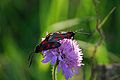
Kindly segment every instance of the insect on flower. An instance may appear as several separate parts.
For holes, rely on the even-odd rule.
[[[29,68],[31,66],[32,60],[35,53],[38,53],[43,51],[46,50],[57,48],[61,46],[61,45],[58,41],[66,38],[67,39],[74,39],[74,37],[75,33],[71,32],[59,33],[61,32],[54,32],[56,33],[51,33],[47,35],[45,39],[38,45],[36,46],[35,51],[31,53],[28,60],[30,61],[29,64]]]
[[[45,55],[43,60],[41,61],[44,63],[50,62],[52,65],[57,65],[58,71],[58,73],[61,69],[62,70],[62,74],[65,76],[66,80],[69,80],[67,79],[72,78],[73,75],[78,73],[78,69],[83,65],[85,64],[82,63],[83,57],[82,49],[78,47],[80,46],[79,45],[76,40],[68,39],[64,39],[59,41],[61,44],[61,46],[57,48],[43,51],[44,56]]]
[[[67,39],[74,39],[74,37],[75,33],[73,32],[57,32],[50,34],[50,35],[48,39],[49,42],[56,42],[60,40],[62,40],[66,38]]]

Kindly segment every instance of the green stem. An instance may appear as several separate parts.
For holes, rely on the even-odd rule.
[[[114,11],[116,8],[117,7],[113,7],[112,9],[108,14],[102,21],[98,26],[98,29],[100,29],[105,23]]]
[[[52,78],[54,80],[56,80],[56,69],[58,64],[58,60],[53,67]]]

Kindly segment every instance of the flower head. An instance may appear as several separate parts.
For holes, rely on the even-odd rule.
[[[43,54],[45,54],[44,58],[45,59],[41,62],[46,63],[50,61],[51,61],[51,64],[55,64],[56,61],[58,61],[58,70],[59,72],[61,68],[64,76],[65,76],[66,80],[67,80],[73,76],[75,72],[76,73],[78,72],[77,69],[81,67],[82,64],[83,66],[82,59],[83,61],[82,54],[83,56],[81,49],[80,50],[78,43],[77,45],[77,41],[70,39],[64,39],[59,41],[61,45],[59,48],[52,49],[43,51]]]

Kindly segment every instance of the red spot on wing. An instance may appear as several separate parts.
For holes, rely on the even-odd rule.
[[[66,34],[68,39],[72,38],[71,37],[71,34],[69,33]]]
[[[43,45],[47,43],[48,42],[45,40],[40,43]]]
[[[47,46],[47,48],[50,48],[50,43],[48,43]]]
[[[66,37],[62,35],[61,34],[61,38],[64,39]]]
[[[58,41],[58,37],[53,38],[57,41]]]
[[[56,45],[52,45],[53,49],[55,46]]]

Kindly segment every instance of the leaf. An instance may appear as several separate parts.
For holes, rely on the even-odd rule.
[[[70,19],[58,22],[53,24],[46,29],[46,31],[51,32],[63,30],[68,29],[70,30],[71,28],[73,32],[73,29],[76,30],[80,29],[79,30],[82,28],[84,28],[88,29],[89,25],[88,23],[91,21],[95,21],[93,20],[97,19],[93,16],[90,17],[78,18],[76,18]]]
[[[98,26],[98,30],[99,29],[103,26],[110,16],[114,11],[116,8],[117,7],[113,7],[112,9],[108,14]]]
[[[72,26],[78,25],[80,21],[80,19],[78,18],[74,18],[76,19],[72,19],[59,22],[54,24],[49,27],[48,28],[46,31],[50,31],[50,32],[62,30],[66,28],[68,28]]]

